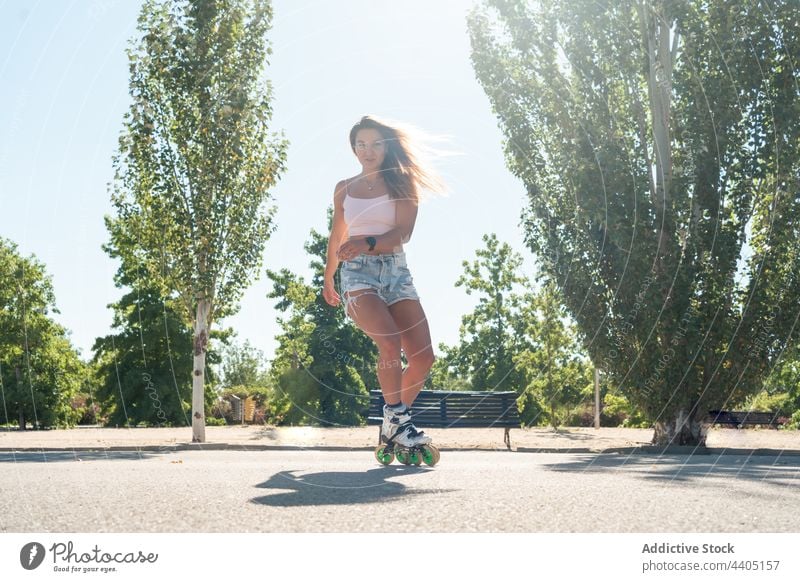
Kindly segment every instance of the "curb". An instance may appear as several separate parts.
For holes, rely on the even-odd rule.
[[[268,445],[221,443],[183,443],[179,444],[133,446],[135,445],[60,447],[51,448],[45,447],[0,447],[0,453],[59,453],[82,452],[158,452],[162,453],[184,451],[216,451],[223,450],[246,451],[324,451],[341,452],[374,451],[374,446],[356,446],[352,447],[319,445],[310,446],[288,445]],[[699,449],[691,446],[637,446],[635,447],[615,447],[600,449],[584,448],[550,448],[518,447],[509,452],[506,448],[450,447],[438,447],[443,452],[473,452],[478,451],[532,453],[589,454],[601,454],[690,455],[706,456],[713,455],[784,456],[800,456],[800,450],[792,449],[788,450],[761,448],[754,449],[708,448]]]
[[[0,447],[0,453],[7,452],[23,453],[36,452],[47,452],[51,453],[66,452],[133,452],[137,451],[160,452],[192,451],[243,450],[261,451],[266,450],[291,451],[317,450],[322,451],[345,451],[343,452],[366,450],[371,450],[375,447],[311,446],[307,447],[296,445],[264,445],[221,443],[201,443],[199,444],[158,445],[144,445],[140,446],[128,445],[103,446],[101,445],[91,446],[61,447]]]

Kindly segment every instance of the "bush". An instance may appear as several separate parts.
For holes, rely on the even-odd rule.
[[[70,404],[73,410],[78,416],[77,424],[82,425],[92,425],[100,423],[102,419],[99,419],[100,409],[99,405],[85,393],[79,393],[72,398]]]
[[[796,430],[800,429],[800,410],[796,410],[792,415],[788,423],[783,425],[783,429],[790,430]]]
[[[604,395],[600,415],[600,427],[648,428],[652,425],[630,402],[624,395],[609,392]],[[594,398],[592,389],[591,399],[588,392],[584,392],[585,401],[576,408],[563,411],[563,425],[568,426],[594,427]]]
[[[619,427],[642,428],[650,426],[646,421],[636,418],[628,418],[628,411],[615,409],[614,406],[601,408],[600,421],[600,427]],[[579,409],[571,413],[565,420],[564,426],[594,427],[594,403],[590,404],[585,404]]]
[[[270,400],[271,400],[273,391],[270,387],[264,386],[248,386],[240,385],[238,386],[234,386],[225,390],[221,393],[221,397],[224,399],[234,395],[243,400],[248,397],[252,397],[255,401],[257,407],[265,408]]]
[[[594,427],[594,410],[592,405],[584,405],[583,407],[566,418],[565,423],[566,426]],[[602,424],[602,415],[601,417],[601,426]]]
[[[266,424],[266,412],[263,408],[256,407],[254,414],[253,424]]]
[[[792,403],[789,392],[783,392],[771,394],[764,390],[757,394],[750,396],[745,402],[742,410],[764,412],[778,412],[791,413]]]
[[[271,387],[265,386],[235,386],[223,391],[220,396],[220,400],[212,408],[212,413],[215,418],[222,419],[231,424],[239,424],[233,418],[230,397],[235,396],[243,400],[249,397],[254,399],[256,405],[252,424],[264,424],[269,421],[277,423],[283,418],[276,409],[277,400]]]
[[[642,417],[637,415],[637,416],[626,418],[622,423],[621,427],[626,428],[653,428],[653,423],[647,420]]]
[[[525,390],[517,399],[517,406],[519,413],[521,422],[523,426],[535,426],[545,424],[547,419],[540,402],[531,391]]]
[[[221,419],[224,421],[231,418],[232,411],[232,407],[229,400],[220,398],[211,406],[211,414],[207,418]]]
[[[648,428],[652,425],[636,407],[622,394],[607,393],[604,398],[604,404],[601,416],[601,426],[617,426],[627,428]],[[607,424],[604,424],[604,419]]]

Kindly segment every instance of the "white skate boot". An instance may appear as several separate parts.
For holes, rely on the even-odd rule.
[[[397,413],[393,413],[389,410],[389,426],[388,430],[392,434],[388,435],[388,439],[403,447],[409,448],[428,444],[433,440],[414,426],[412,422],[412,412],[410,408],[406,408],[403,412]]]
[[[397,412],[384,405],[384,417],[382,427],[381,438],[382,442],[394,442],[408,447],[430,443],[431,439],[425,435],[423,431],[418,430],[411,421],[412,413],[410,408],[407,408],[401,412]]]
[[[438,449],[430,444],[432,439],[416,428],[411,421],[413,411],[409,408],[401,412],[397,412],[384,405],[384,417],[381,432],[381,444],[375,450],[376,458],[384,465],[390,464],[395,457],[402,463],[419,465],[422,461],[431,466],[438,462],[440,455]]]

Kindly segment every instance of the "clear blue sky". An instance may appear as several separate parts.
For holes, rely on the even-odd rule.
[[[456,342],[461,315],[471,310],[476,300],[454,285],[464,259],[472,259],[484,233],[495,232],[525,256],[525,273],[533,273],[532,255],[523,246],[518,217],[525,201],[523,185],[505,169],[500,130],[470,65],[465,15],[473,0],[383,2],[352,0],[339,2],[275,0],[273,28],[268,35],[274,50],[265,74],[274,84],[274,129],[284,129],[289,140],[288,169],[274,190],[278,227],[265,248],[264,268],[288,268],[310,280],[309,258],[302,248],[312,228],[326,232],[325,212],[337,181],[361,171],[347,141],[349,129],[362,114],[371,113],[405,121],[432,133],[452,136],[448,147],[463,154],[436,164],[452,191],[449,195],[421,206],[414,234],[406,249],[409,265],[429,320],[433,344]],[[24,255],[36,254],[53,278],[59,314],[54,317],[71,331],[71,339],[87,360],[95,338],[109,332],[113,313],[106,307],[124,294],[112,282],[118,265],[100,249],[108,237],[102,217],[112,212],[107,185],[113,175],[111,161],[129,102],[127,61],[124,50],[135,29],[140,3],[134,0],[74,0],[70,1],[0,0],[0,235],[16,242]],[[273,302],[265,298],[270,285],[262,269],[244,296],[240,313],[224,322],[272,358],[278,329]]]

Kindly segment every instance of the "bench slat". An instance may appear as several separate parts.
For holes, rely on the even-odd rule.
[[[779,413],[765,412],[737,411],[724,411],[714,410],[708,412],[708,420],[713,424],[731,425],[735,426],[752,425],[766,425],[776,427],[785,423],[779,419]]]
[[[521,423],[516,405],[517,394],[513,391],[497,392],[454,392],[422,390],[412,406],[414,424],[421,427],[478,427],[519,428]],[[381,424],[383,419],[383,394],[379,391],[371,391],[367,422],[372,425]]]
[[[520,428],[520,421],[499,420],[497,421],[478,421],[455,419],[447,422],[435,421],[437,422],[414,421],[415,426],[423,428],[446,428],[450,427],[455,428],[490,428],[494,427],[501,428]],[[369,418],[367,425],[380,425],[382,422],[382,418]]]

